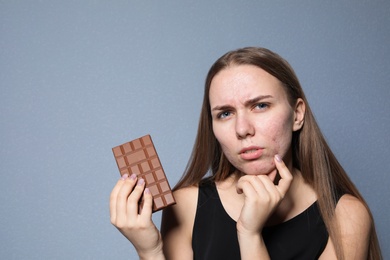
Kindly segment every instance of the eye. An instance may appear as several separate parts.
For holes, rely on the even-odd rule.
[[[224,111],[222,112],[218,114],[217,113],[217,118],[220,119],[224,119],[230,116],[231,114],[232,113],[228,111]]]
[[[262,110],[263,110],[269,107],[270,106],[266,103],[259,103],[255,105],[255,109]]]

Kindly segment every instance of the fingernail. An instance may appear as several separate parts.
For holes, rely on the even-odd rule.
[[[143,180],[145,179],[140,178],[142,179],[139,179],[137,184],[139,185],[143,185],[145,181]]]
[[[123,174],[125,175],[122,175],[121,179],[123,180],[127,179],[129,175],[127,174]]]
[[[282,160],[283,159],[279,156],[281,155],[276,154],[275,157],[278,162],[281,162]]]
[[[145,188],[145,194],[150,194],[150,192],[149,188]]]
[[[131,180],[135,180],[137,177],[137,176],[134,172],[130,177]]]

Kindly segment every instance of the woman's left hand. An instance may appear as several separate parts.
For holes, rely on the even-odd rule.
[[[293,178],[289,170],[279,156],[277,154],[274,159],[276,165],[276,169],[279,173],[280,179],[276,186],[271,179],[266,175],[246,175],[240,178],[237,184],[237,193],[243,193],[245,197],[244,204],[237,222],[237,230],[239,235],[258,236],[268,219],[283,199],[289,188]]]

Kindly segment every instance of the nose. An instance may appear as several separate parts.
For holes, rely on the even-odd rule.
[[[249,117],[245,115],[237,115],[236,120],[236,124],[235,128],[236,132],[236,135],[238,139],[243,139],[249,136],[253,136],[255,132],[255,129]]]

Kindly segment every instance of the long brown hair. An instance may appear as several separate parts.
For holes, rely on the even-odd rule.
[[[213,64],[208,73],[205,83],[203,103],[200,116],[197,135],[191,156],[183,176],[176,186],[175,190],[184,187],[198,184],[208,174],[216,181],[224,180],[236,170],[224,155],[218,142],[213,133],[209,96],[209,92],[212,79],[218,72],[232,65],[254,65],[266,71],[278,79],[282,83],[292,107],[299,97],[305,102],[306,108],[303,128],[293,133],[292,142],[292,150],[293,166],[300,170],[305,181],[313,187],[317,194],[320,211],[336,250],[338,259],[343,259],[343,253],[340,241],[339,229],[333,220],[336,205],[339,194],[349,194],[359,199],[366,207],[374,223],[373,219],[367,204],[338,161],[328,145],[320,130],[296,75],[290,64],[277,54],[265,48],[248,47],[226,53]],[[372,223],[368,259],[382,259],[378,241],[374,225]]]

